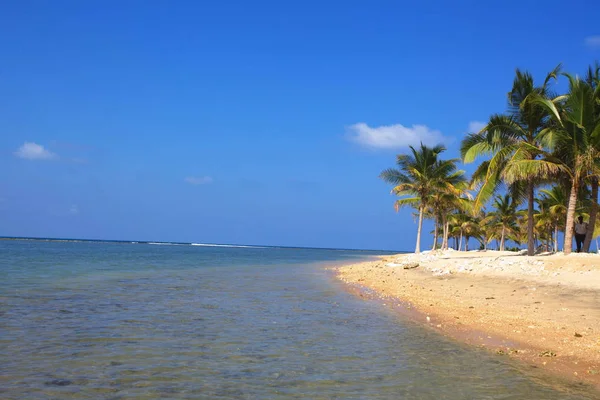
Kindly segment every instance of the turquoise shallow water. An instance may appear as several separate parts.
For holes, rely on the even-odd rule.
[[[579,399],[594,398],[565,385],[558,390],[528,377],[502,359],[447,340],[404,319],[375,302],[362,301],[344,291],[343,286],[324,271],[323,263],[362,259],[373,253],[314,249],[245,248],[22,241],[0,241],[0,352],[0,399]]]

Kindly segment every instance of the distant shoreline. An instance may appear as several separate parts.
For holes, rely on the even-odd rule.
[[[537,370],[549,373],[559,378],[592,386],[596,391],[600,389],[600,256],[593,254],[550,255],[533,257],[522,256],[517,253],[492,251],[482,252],[437,251],[393,256],[383,256],[378,260],[343,266],[335,268],[338,278],[347,284],[353,293],[362,298],[379,300],[415,320],[454,339],[473,345],[486,348],[497,355],[514,358]]]
[[[54,242],[72,242],[105,243],[128,244],[170,245],[184,245],[204,247],[227,247],[250,248],[267,248],[290,249],[302,249],[325,250],[350,251],[379,252],[392,254],[405,253],[397,250],[367,249],[335,248],[319,247],[284,246],[272,245],[250,244],[207,243],[189,242],[175,242],[163,241],[141,240],[127,240],[105,239],[91,239],[69,238],[55,238],[33,237],[22,237],[0,236],[0,241],[4,240],[13,241],[31,241]]]

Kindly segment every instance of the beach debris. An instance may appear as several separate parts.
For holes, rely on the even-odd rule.
[[[580,338],[584,336],[576,332],[574,335],[575,337]]]
[[[496,298],[494,297],[486,297],[485,299],[488,300],[492,300]]]
[[[472,272],[473,270],[472,266],[468,265],[460,265],[457,271],[460,272]]]
[[[410,262],[403,265],[403,269],[413,269],[419,267],[419,263],[414,262]]]
[[[496,354],[499,355],[505,355],[507,354],[504,350],[500,349],[496,351]]]
[[[426,318],[427,322],[430,322],[431,320],[431,319],[428,315]]]
[[[599,370],[591,369],[586,372],[591,375],[596,375],[600,373],[600,371]]]
[[[540,353],[539,352],[539,357],[556,357],[556,353],[553,352],[548,350],[549,351],[544,351]]]
[[[430,271],[434,274],[432,275],[436,276],[452,274],[452,271],[448,269],[435,268]]]
[[[387,267],[400,267],[404,265],[401,263],[392,263],[394,262],[385,264]]]

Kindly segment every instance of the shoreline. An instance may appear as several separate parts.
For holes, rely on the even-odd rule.
[[[401,254],[393,256],[382,256],[375,260],[332,267],[337,279],[341,280],[353,294],[366,299],[382,301],[383,305],[390,306],[407,317],[459,342],[487,349],[498,356],[512,358],[533,372],[551,375],[562,381],[578,383],[600,392],[600,254],[545,255],[528,257],[512,252],[484,251],[436,251],[417,254]]]

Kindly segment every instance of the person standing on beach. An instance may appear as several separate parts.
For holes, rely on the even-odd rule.
[[[578,221],[575,225],[574,229],[575,237],[577,248],[577,253],[581,252],[581,248],[586,236],[588,225],[587,223],[583,222],[583,217],[579,215],[578,220]]]

